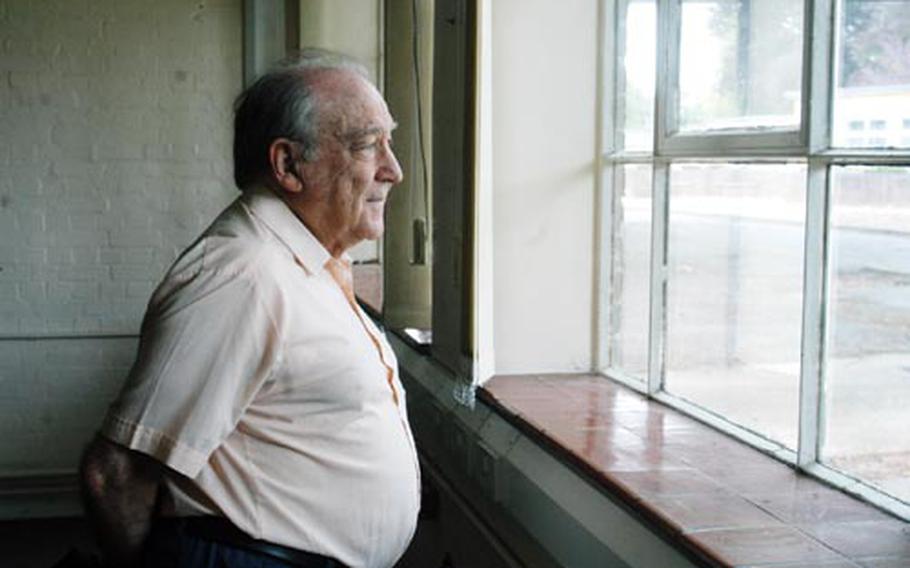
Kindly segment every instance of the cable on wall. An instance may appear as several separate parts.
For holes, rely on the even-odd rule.
[[[413,216],[416,209],[413,205],[416,192],[411,191],[411,211],[413,218],[412,228],[413,232],[412,265],[425,265],[427,261],[427,255],[428,237],[427,224],[429,216],[429,184],[427,160],[424,139],[423,116],[423,109],[421,93],[421,78],[419,60],[419,45],[420,41],[418,0],[412,0],[411,5],[412,19],[411,26],[412,60],[415,90],[418,139],[418,145],[422,170],[423,192],[423,210],[421,216]]]

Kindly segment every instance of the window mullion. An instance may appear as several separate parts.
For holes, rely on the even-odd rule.
[[[599,158],[614,153],[622,146],[621,130],[622,114],[621,98],[618,94],[622,92],[617,86],[621,80],[622,73],[619,63],[623,58],[622,47],[616,39],[621,25],[617,6],[622,0],[600,0],[598,44],[597,48],[599,77],[597,82],[598,96],[598,141],[596,151]]]
[[[808,467],[817,461],[822,433],[823,359],[824,354],[825,314],[827,231],[829,184],[829,165],[825,160],[813,159],[809,163],[807,182],[807,197],[804,260],[803,302],[799,417],[798,466]]]
[[[672,132],[675,127],[676,119],[675,101],[678,65],[678,43],[679,15],[678,0],[658,0],[657,23],[657,49],[655,109],[654,118],[654,152],[656,156],[661,155],[666,144],[666,139]]]
[[[666,332],[667,250],[667,237],[669,189],[669,162],[659,159],[654,162],[652,180],[652,218],[650,278],[650,306],[648,379],[647,392],[652,395],[662,390],[664,381]]]
[[[613,104],[613,132],[614,150],[625,148],[625,121],[626,101],[624,97],[626,82],[624,61],[626,57],[625,49],[626,37],[626,15],[628,8],[628,0],[613,0],[609,2],[613,9],[613,27],[614,33],[611,40],[615,64],[613,70],[613,91],[614,95]]]
[[[810,158],[808,166],[804,261],[803,310],[801,356],[799,426],[797,464],[804,469],[817,461],[821,445],[822,429],[823,397],[824,316],[825,312],[828,188],[829,163],[825,159]],[[831,96],[832,84],[831,52],[833,48],[833,0],[807,0],[805,16],[806,39],[804,43],[803,104],[803,128],[805,145],[810,155],[826,150],[830,143]]]
[[[670,123],[674,118],[667,113],[674,113],[673,95],[675,71],[678,59],[675,55],[679,45],[671,31],[678,28],[678,0],[657,0],[657,49],[653,149],[655,159],[652,171],[652,200],[649,328],[647,393],[654,395],[663,389],[665,368],[666,320],[666,273],[669,177],[670,162],[659,157]]]
[[[805,144],[810,154],[827,150],[830,145],[831,130],[830,126],[833,83],[832,78],[832,54],[834,42],[834,19],[833,0],[807,0],[805,17],[807,38],[804,42],[804,60],[802,111],[804,128]]]
[[[618,191],[622,187],[617,178],[617,173],[622,167],[611,163],[602,167],[600,173],[601,184],[599,204],[600,224],[598,239],[600,249],[599,278],[608,285],[600,287],[599,298],[600,311],[598,325],[598,338],[596,367],[600,372],[615,365],[614,343],[613,338],[616,334],[613,304],[616,293],[617,274],[614,247],[616,243],[616,234],[619,224],[616,219],[617,211]]]
[[[597,170],[596,178],[595,229],[595,292],[597,299],[593,324],[594,330],[592,339],[593,367],[597,371],[612,365],[611,342],[612,300],[614,286],[612,249],[615,211],[614,202],[615,185],[613,175],[614,165],[605,161],[604,156],[615,151],[617,147],[617,120],[615,83],[619,74],[617,68],[616,43],[607,38],[614,37],[618,22],[616,15],[617,0],[601,0],[599,4],[598,41],[597,49],[598,63],[597,99],[598,103],[596,120],[598,127],[595,151],[595,158]]]

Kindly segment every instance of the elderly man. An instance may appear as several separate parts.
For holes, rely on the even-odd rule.
[[[152,297],[144,320],[138,355],[130,375],[82,460],[82,482],[87,506],[109,563],[119,566],[222,566],[389,567],[400,557],[413,535],[419,504],[419,469],[394,355],[382,334],[353,299],[348,248],[382,234],[384,205],[391,187],[403,178],[391,147],[392,119],[383,98],[358,66],[336,54],[308,51],[294,63],[267,74],[241,94],[236,105],[234,150],[235,180],[243,192],[177,260]]]

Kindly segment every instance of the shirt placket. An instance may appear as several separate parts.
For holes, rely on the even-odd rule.
[[[394,370],[388,359],[387,355],[382,348],[380,340],[370,328],[365,319],[364,315],[357,304],[353,289],[353,280],[350,262],[332,257],[328,260],[325,265],[329,273],[336,282],[340,286],[345,297],[370,339],[377,351],[381,362],[386,370],[386,379],[392,394],[397,409],[399,405],[399,396],[394,381]]]
[[[399,403],[399,398],[394,379],[394,368],[389,362],[389,357],[382,347],[382,343],[366,320],[364,314],[357,304],[355,295],[353,291],[353,280],[350,262],[332,257],[326,263],[326,268],[331,276],[340,287],[346,299],[378,352],[381,361],[386,370],[386,379],[392,394],[402,427],[408,435],[408,442],[412,450],[412,455],[416,457],[416,449],[413,444],[413,436],[407,423],[402,415],[403,411]],[[416,489],[418,502],[420,498],[420,468],[415,458],[414,464],[417,481]]]

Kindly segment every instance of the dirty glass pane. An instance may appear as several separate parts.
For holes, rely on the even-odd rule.
[[[624,79],[624,88],[621,94],[624,102],[624,111],[623,129],[624,149],[629,150],[647,151],[652,149],[654,124],[654,102],[656,67],[656,2],[652,0],[635,0],[628,2],[624,23],[625,29],[622,68]]]
[[[831,221],[828,322],[825,369],[824,431],[821,462],[860,478],[905,501],[910,502],[910,363],[910,167],[844,166],[832,168]]]
[[[679,59],[679,131],[686,132],[729,130],[758,131],[772,129],[795,129],[800,124],[803,11],[803,1],[793,0],[683,0],[681,4]]]
[[[910,147],[910,0],[843,0],[837,4],[840,12],[836,49],[837,65],[837,81],[834,93],[834,109],[832,125],[833,146],[855,148]]]
[[[645,381],[647,377],[648,361],[651,223],[651,191],[652,164],[628,164],[617,167],[614,187],[619,194],[615,203],[613,245],[613,266],[610,309],[611,318],[610,339],[611,367],[619,369],[626,375]]]
[[[793,449],[797,445],[805,195],[806,168],[799,164],[679,164],[671,167],[669,204],[666,390]]]

